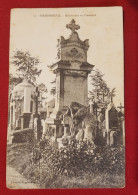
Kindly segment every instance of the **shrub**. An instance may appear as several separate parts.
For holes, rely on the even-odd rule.
[[[124,149],[123,147],[113,148],[109,146],[99,147],[101,146],[95,146],[92,142],[88,141],[84,141],[78,142],[75,138],[71,138],[68,144],[66,147],[59,149],[52,147],[49,140],[41,140],[35,151],[37,154],[34,155],[35,159],[33,159],[34,163],[38,163],[41,161],[42,176],[42,180],[43,180],[48,181],[45,183],[49,183],[49,180],[53,181],[55,177],[55,180],[58,176],[62,175],[66,175],[70,177],[83,175],[84,174],[94,174],[103,173],[120,174],[124,173],[124,168],[125,164],[124,160]]]
[[[77,187],[105,187],[110,186],[108,187],[124,186],[124,180],[125,154],[124,147],[120,146],[115,148],[108,146],[102,146],[104,147],[94,145],[91,141],[84,141],[78,142],[73,136],[69,141],[68,145],[63,148],[59,149],[53,147],[50,139],[44,139],[37,143],[33,146],[28,144],[16,144],[8,146],[7,155],[8,153],[8,164],[13,167],[31,181],[40,184],[40,188],[46,188]]]

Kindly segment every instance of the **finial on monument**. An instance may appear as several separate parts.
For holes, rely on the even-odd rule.
[[[75,24],[76,22],[73,18],[70,23],[71,24],[67,24],[66,27],[70,29],[72,32],[73,33],[77,31],[74,31],[80,29],[80,26]]]

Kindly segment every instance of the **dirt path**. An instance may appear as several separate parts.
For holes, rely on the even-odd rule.
[[[6,182],[7,188],[14,189],[36,189],[40,188],[35,184],[33,183],[29,183],[26,178],[25,179],[23,175],[22,175],[13,168],[9,166],[7,166],[6,175]]]

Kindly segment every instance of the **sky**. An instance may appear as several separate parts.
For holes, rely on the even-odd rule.
[[[89,39],[89,44],[90,46],[87,53],[87,61],[91,64],[95,65],[94,69],[99,69],[104,75],[103,79],[105,80],[110,88],[116,88],[116,96],[114,99],[115,106],[119,106],[120,102],[124,105],[124,64],[123,41],[123,13],[121,7],[93,7],[91,8],[43,8],[13,9],[11,11],[10,38],[10,57],[12,57],[15,50],[29,51],[33,56],[38,56],[41,61],[39,68],[43,70],[40,76],[37,80],[38,84],[42,82],[50,89],[51,87],[50,81],[54,79],[55,75],[49,70],[48,66],[58,61],[56,57],[57,57],[57,47],[58,40],[62,35],[66,39],[70,37],[71,31],[65,27],[67,23],[68,25],[73,18],[80,27],[81,28],[77,31],[81,40]],[[10,73],[15,74],[15,67],[10,66]]]

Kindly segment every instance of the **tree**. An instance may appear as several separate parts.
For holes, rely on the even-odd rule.
[[[22,82],[23,79],[21,77],[17,77],[13,76],[10,72],[9,77],[9,85],[13,87],[18,84]]]
[[[46,95],[48,91],[46,85],[43,83],[42,83],[38,85],[38,89],[40,93],[41,99],[43,100],[47,99],[47,96]]]
[[[43,106],[44,104],[45,106],[45,101],[47,98],[47,93],[48,91],[46,85],[44,83],[40,83],[38,86],[39,96],[39,100],[40,100],[39,104],[42,108]]]
[[[38,70],[37,66],[39,65],[40,61],[38,57],[35,57],[31,56],[30,52],[28,51],[27,51],[18,50],[14,52],[14,56],[12,58],[11,64],[12,64],[17,67],[16,71],[19,77],[24,78],[26,78],[30,83],[34,84],[36,80],[36,76],[39,76],[40,75],[42,70]]]
[[[50,82],[53,86],[52,87],[50,91],[50,94],[54,96],[55,96],[56,92],[56,78]]]
[[[90,80],[92,88],[89,91],[89,99],[94,99],[94,97],[96,97],[98,102],[105,102],[109,100],[110,96],[110,89],[105,81],[104,81],[103,77],[104,75],[98,70],[94,70],[96,71],[92,71],[90,75]]]
[[[42,83],[38,85],[38,88],[40,92],[44,92],[47,93],[48,92],[47,88],[44,83]]]

